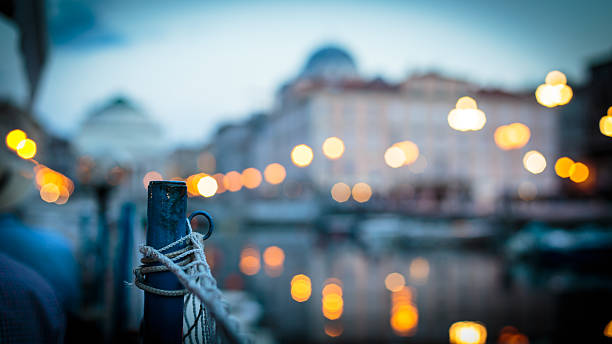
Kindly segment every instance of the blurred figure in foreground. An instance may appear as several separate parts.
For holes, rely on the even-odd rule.
[[[79,300],[77,265],[68,242],[62,237],[48,231],[31,228],[22,222],[19,215],[33,191],[33,173],[34,161],[21,159],[3,145],[0,151],[0,323],[0,341],[15,343],[44,342],[62,342],[65,329],[65,314],[75,311]],[[0,129],[3,135],[16,128],[23,129],[35,137],[39,128],[29,115],[6,103],[0,103]]]

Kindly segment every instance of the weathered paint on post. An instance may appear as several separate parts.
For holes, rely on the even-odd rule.
[[[187,192],[186,183],[178,181],[151,181],[148,187],[148,200],[147,245],[159,249],[183,237],[186,233],[186,214]],[[145,292],[143,328],[143,339],[145,344],[156,343],[182,343],[183,314],[183,297],[175,297],[163,296]],[[183,288],[175,275],[170,272],[152,273],[147,276],[147,284],[153,287],[168,290],[177,290]]]

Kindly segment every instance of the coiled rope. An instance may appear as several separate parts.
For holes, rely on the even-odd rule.
[[[216,342],[210,338],[212,331],[206,331],[208,311],[214,320],[207,324],[210,330],[216,322],[231,343],[245,343],[244,339],[239,333],[237,320],[229,314],[229,305],[225,301],[215,279],[212,274],[204,253],[203,235],[193,231],[189,220],[187,220],[188,234],[174,242],[160,249],[156,249],[150,246],[142,245],[139,250],[143,256],[141,260],[142,265],[134,270],[135,280],[135,286],[147,292],[160,295],[177,297],[185,296],[185,311],[190,300],[193,308],[194,324],[187,323],[187,331],[182,338],[185,343],[187,338],[192,342],[191,333],[200,322],[202,336],[205,343]],[[176,276],[185,289],[179,290],[165,290],[153,287],[145,283],[147,274],[160,272],[169,271]],[[169,250],[185,242],[185,247],[173,251]],[[195,303],[194,295],[201,301],[199,308]],[[195,336],[195,343],[200,342],[197,330]],[[159,263],[162,265],[149,265],[154,263]],[[186,312],[183,317],[187,320]]]

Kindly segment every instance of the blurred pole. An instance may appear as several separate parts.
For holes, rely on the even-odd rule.
[[[96,283],[96,301],[103,305],[105,304],[105,292],[107,285],[107,265],[108,257],[109,235],[108,222],[107,217],[108,201],[110,190],[108,186],[103,185],[96,188],[96,196],[98,211],[97,217],[98,231],[96,242],[96,271],[95,275]]]
[[[186,214],[187,190],[185,182],[171,181],[151,181],[148,187],[148,219],[146,239],[147,245],[159,249],[183,237],[186,233]],[[145,292],[143,327],[143,340],[144,344],[157,343],[182,343],[183,316],[183,297],[175,297],[163,296]],[[153,287],[168,290],[177,290],[183,288],[174,274],[170,272],[148,274],[146,280],[147,284]],[[180,249],[180,246],[173,249]]]
[[[119,221],[120,239],[117,255],[115,279],[115,303],[113,309],[114,314],[113,319],[114,323],[113,328],[113,336],[119,342],[124,338],[121,338],[126,329],[127,317],[130,310],[128,305],[127,289],[123,281],[129,281],[131,277],[131,254],[133,247],[134,213],[135,208],[133,203],[127,202],[122,207]]]

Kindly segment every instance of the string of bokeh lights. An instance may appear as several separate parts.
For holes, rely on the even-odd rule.
[[[224,174],[220,173],[209,175],[205,173],[198,173],[183,179],[187,184],[189,197],[201,196],[207,198],[226,192],[237,192],[243,188],[254,189],[260,186],[263,180],[273,185],[281,184],[285,179],[287,174],[285,167],[278,163],[272,163],[265,168],[263,174],[256,168],[250,167],[242,171],[230,171]],[[487,120],[484,111],[478,108],[477,101],[468,95],[459,98],[447,118],[449,126],[453,129],[461,132],[478,131],[484,128]],[[567,84],[567,78],[562,72],[554,70],[547,74],[544,84],[540,85],[535,93],[536,99],[542,106],[553,107],[567,104],[573,98],[573,91]],[[405,166],[411,166],[412,173],[422,173],[427,163],[425,157],[421,156],[418,145],[412,141],[406,140],[393,144],[384,151],[383,158],[386,165],[395,169]],[[528,144],[532,136],[530,128],[525,123],[515,122],[497,127],[494,132],[494,142],[502,150],[508,151],[521,149]],[[330,193],[333,200],[339,203],[347,202],[350,198],[359,203],[364,203],[370,200],[373,192],[371,186],[363,181],[350,186],[343,182],[337,182],[331,188]],[[558,176],[580,184],[587,181],[590,175],[588,166],[582,162],[569,165],[563,170],[564,157],[560,157],[555,167],[555,171]],[[523,155],[522,162],[524,169],[533,174],[541,174],[547,168],[547,158],[538,150],[530,150]],[[330,160],[339,160],[346,150],[345,142],[339,137],[333,136],[325,139],[321,147],[323,155]],[[305,144],[298,144],[291,150],[290,157],[293,164],[301,168],[308,167],[314,160],[315,154],[312,148]],[[606,115],[600,119],[600,131],[607,136],[612,136],[612,107],[610,107]],[[149,181],[163,178],[159,172],[152,171],[147,173],[143,179],[143,185],[147,186]]]
[[[45,166],[34,159],[37,152],[37,143],[32,139],[27,137],[27,135],[22,129],[13,129],[6,135],[5,140],[6,146],[24,160],[34,163],[32,174],[22,174],[25,178],[30,178],[34,177],[35,184],[43,201],[60,205],[65,204],[74,191],[74,184],[71,179],[59,172]]]

